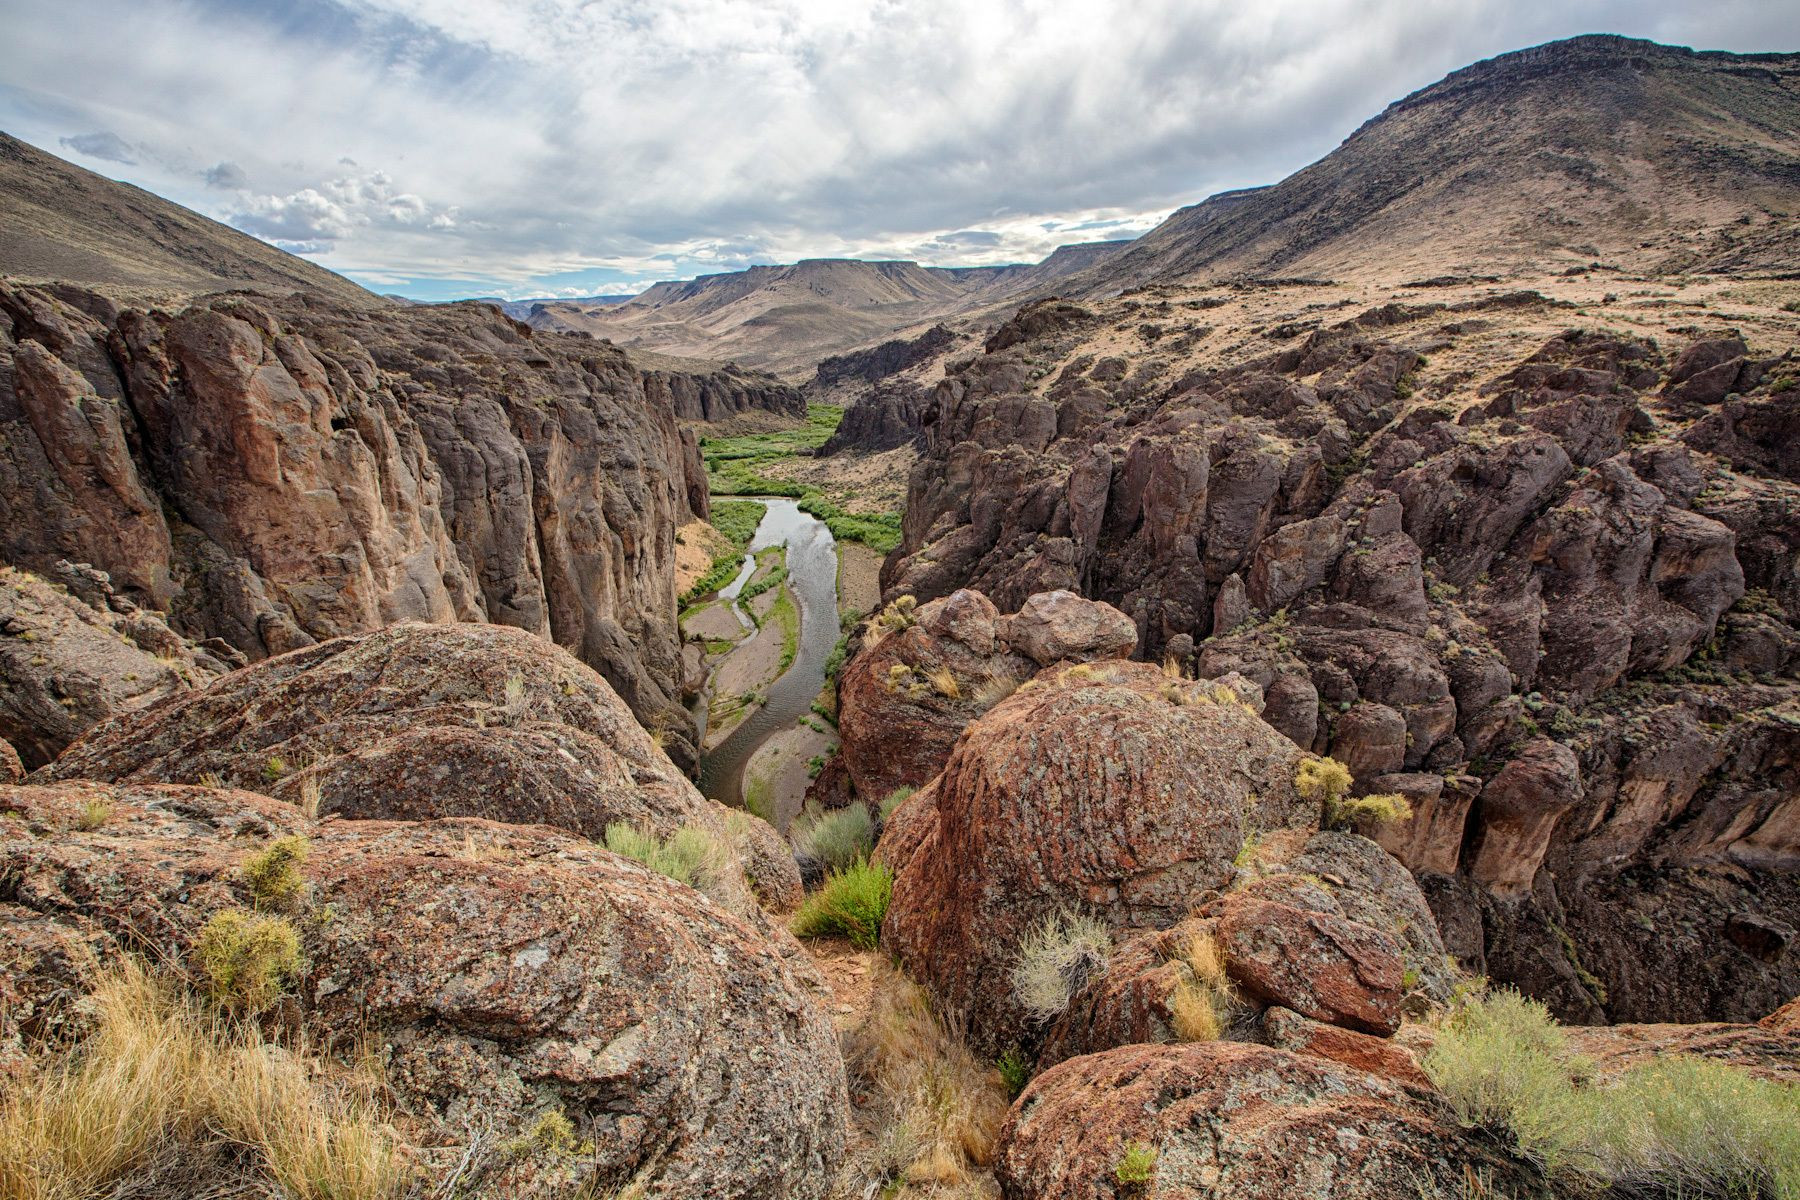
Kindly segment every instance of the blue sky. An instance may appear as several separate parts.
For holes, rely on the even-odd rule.
[[[1274,181],[1320,156],[1387,103],[1475,59],[1580,32],[1617,32],[1716,50],[1800,50],[1800,5],[1790,0],[1567,0],[1527,3],[1469,0],[593,0],[0,0],[0,128],[89,168],[131,182],[312,258],[373,288],[431,300],[489,293],[517,297],[632,292],[653,281],[818,256],[908,258],[941,266],[1036,260],[1061,243],[1136,235],[1175,208],[1224,189]]]

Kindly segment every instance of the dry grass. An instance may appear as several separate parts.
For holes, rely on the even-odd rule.
[[[1224,958],[1216,940],[1209,934],[1200,933],[1194,936],[1184,948],[1180,961],[1181,977],[1170,997],[1170,1006],[1175,1034],[1184,1042],[1201,1042],[1217,1040],[1229,1026],[1236,1000],[1227,975]]]
[[[365,1071],[326,1071],[304,1048],[272,1046],[254,1029],[197,1004],[175,985],[129,962],[104,974],[89,999],[96,1020],[91,1034],[66,1061],[33,1063],[0,1104],[0,1196],[8,1200],[70,1200],[98,1196],[147,1194],[145,1183],[166,1179],[187,1195],[203,1194],[216,1183],[238,1182],[244,1195],[273,1188],[293,1200],[372,1200],[397,1194],[407,1176],[399,1145],[380,1122],[373,1099],[380,1082]]]
[[[959,700],[962,696],[960,684],[954,672],[946,665],[940,666],[923,671],[923,675],[938,694],[952,700]]]
[[[1004,672],[985,676],[973,689],[970,696],[972,703],[982,712],[988,711],[1012,695],[1025,681],[1025,676]]]
[[[75,828],[81,832],[91,832],[99,829],[110,819],[114,810],[112,804],[104,799],[98,798],[87,801],[76,821]]]
[[[896,1181],[902,1188],[883,1195],[981,1195],[992,1184],[986,1174],[994,1154],[996,1137],[1009,1107],[1004,1084],[997,1069],[977,1058],[932,1010],[926,992],[884,961],[875,965],[870,1010],[864,1023],[845,1037],[845,1055],[857,1089],[871,1093],[875,1123],[868,1152],[851,1165],[845,1194],[862,1195]]]
[[[300,896],[306,884],[297,871],[310,854],[310,840],[304,836],[290,835],[275,840],[262,850],[246,858],[239,870],[249,889],[256,908],[271,911],[286,911]]]

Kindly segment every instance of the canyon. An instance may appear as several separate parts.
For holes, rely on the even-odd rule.
[[[824,259],[659,284],[633,299],[405,304],[8,138],[0,152],[0,1080],[0,1195],[37,1196],[52,1157],[86,1188],[371,1196],[1096,1197],[1786,1195],[1800,1174],[1800,530],[1800,54],[1717,54],[1594,35],[1479,62],[1395,103],[1295,176],[1181,209],[1139,240],[1063,247],[1039,265],[972,268]],[[78,1177],[58,1097],[151,1110],[97,1088],[128,1013],[225,1038],[214,1075],[119,1169]],[[228,1103],[234,1062],[299,1071],[288,1098],[324,1142],[304,1192],[278,1179],[288,1134]],[[1741,1163],[1653,1140],[1670,1095],[1701,1097]],[[331,1183],[358,1145],[359,1183]]]

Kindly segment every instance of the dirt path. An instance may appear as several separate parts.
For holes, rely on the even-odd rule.
[[[841,612],[854,610],[867,615],[877,607],[880,595],[879,574],[884,555],[859,542],[839,541],[838,546],[841,557],[839,604]]]

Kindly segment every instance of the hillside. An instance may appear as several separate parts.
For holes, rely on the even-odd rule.
[[[335,273],[138,188],[109,180],[0,132],[0,272],[23,284],[57,282],[84,285],[117,297],[170,300],[237,288],[282,295],[303,289],[358,308],[389,303]]]
[[[602,306],[580,301],[548,303],[533,310],[529,320],[535,327],[603,336],[628,347],[711,360],[728,359],[784,375],[804,377],[821,358],[870,345],[949,317],[1001,305],[1010,299],[1039,292],[1120,252],[1128,243],[1113,242],[1061,247],[1041,263],[974,268],[934,268],[910,262],[821,259],[656,284],[627,304]]]
[[[1598,260],[1649,272],[1791,269],[1795,216],[1800,213],[1800,55],[1703,52],[1598,34],[1554,43],[1478,62],[1389,106],[1328,156],[1271,187],[1222,194],[1177,212],[1116,259],[1077,281],[1084,295],[1154,282],[1263,275],[1404,280],[1437,275],[1546,270]]]

